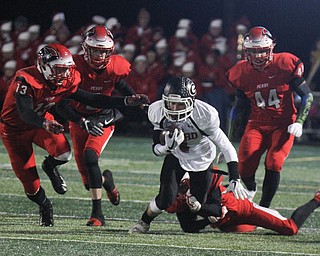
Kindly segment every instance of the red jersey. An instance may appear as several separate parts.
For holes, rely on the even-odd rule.
[[[18,111],[16,105],[15,93],[20,91],[20,94],[25,94],[33,98],[33,110],[40,116],[45,117],[48,110],[63,99],[66,98],[77,91],[80,80],[80,75],[76,70],[75,76],[75,80],[72,86],[64,90],[60,89],[59,93],[53,95],[51,90],[46,84],[48,83],[44,78],[42,74],[37,70],[36,66],[33,66],[18,70],[10,85],[6,96],[1,114],[1,118],[5,124],[9,127],[14,127],[15,130],[29,130],[35,127],[26,123],[21,119]],[[16,80],[17,77],[21,77],[25,80]]]
[[[83,55],[74,55],[73,58],[78,70],[81,75],[81,83],[79,84],[79,88],[88,92],[93,93],[97,93],[106,95],[110,96],[114,89],[115,83],[126,77],[130,73],[131,69],[131,64],[124,58],[120,56],[116,55],[111,55],[106,68],[97,72],[88,65],[84,59]],[[91,107],[79,102],[73,101],[72,106],[79,112],[85,114],[92,114],[100,111],[101,110]]]
[[[242,91],[250,101],[251,111],[249,122],[268,123],[283,123],[281,122],[291,123],[295,121],[297,111],[294,104],[293,88],[289,85],[290,81],[294,78],[302,77],[304,72],[304,67],[299,58],[289,53],[274,53],[273,60],[261,73],[252,67],[248,61],[244,60],[238,63],[229,69],[226,74],[229,81],[232,86]]]

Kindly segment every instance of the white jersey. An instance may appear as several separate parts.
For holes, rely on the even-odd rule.
[[[216,156],[216,145],[218,146],[224,155],[227,163],[231,161],[238,161],[236,150],[220,127],[220,122],[217,110],[209,104],[199,100],[195,100],[194,108],[192,114],[186,121],[174,123],[177,126],[184,132],[185,138],[184,142],[171,153],[179,159],[181,167],[187,171],[194,172],[204,171],[209,168]],[[173,124],[172,122],[165,118],[162,106],[162,100],[158,100],[149,106],[148,115],[149,120],[153,125],[155,130],[161,130]]]

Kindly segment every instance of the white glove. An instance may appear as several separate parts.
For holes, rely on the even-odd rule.
[[[173,151],[184,141],[184,135],[183,131],[178,129],[179,128],[175,128],[173,132],[172,137],[170,137],[170,133],[168,130],[165,134],[165,146],[168,150]]]
[[[226,191],[228,192],[232,191],[235,197],[238,199],[241,198],[239,199],[243,200],[248,197],[248,192],[243,186],[240,181],[240,179],[236,179],[238,180],[232,180],[230,181]]]
[[[196,212],[200,210],[201,209],[201,205],[199,201],[190,193],[190,189],[188,189],[188,191],[186,193],[186,202],[192,212]]]
[[[302,134],[303,127],[302,124],[296,122],[288,126],[288,130],[287,128],[288,133],[289,133],[295,136],[296,137],[300,137]]]
[[[210,216],[208,216],[208,220],[212,223],[216,223],[217,222],[221,219],[223,219],[228,212],[227,208],[225,207],[227,206],[222,206],[222,213],[220,217]]]

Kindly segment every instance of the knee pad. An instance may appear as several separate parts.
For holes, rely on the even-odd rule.
[[[97,163],[99,158],[95,151],[92,149],[85,149],[83,155],[83,159],[86,165],[89,164],[89,165],[92,164]]]
[[[89,184],[90,188],[102,188],[102,180],[101,171],[98,164],[98,160],[99,158],[95,151],[91,149],[86,149],[83,154],[84,162],[86,166],[88,174],[89,180]]]
[[[61,161],[65,163],[71,160],[72,156],[72,152],[70,151],[68,152],[66,152],[61,155],[60,155],[57,157],[55,157],[56,160]]]

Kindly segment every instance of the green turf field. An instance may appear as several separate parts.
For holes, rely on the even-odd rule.
[[[26,198],[21,185],[11,169],[7,154],[1,142],[0,147],[0,255],[14,255],[33,256],[52,255],[56,256],[65,255],[169,255],[173,256],[186,255],[198,256],[215,255],[320,255],[320,208],[306,222],[298,235],[290,237],[281,236],[272,231],[261,229],[249,234],[228,234],[208,228],[202,234],[186,234],[182,232],[176,220],[175,215],[165,213],[159,216],[151,226],[150,233],[143,235],[128,235],[129,228],[138,220],[148,204],[149,199],[157,194],[159,182],[159,172],[163,158],[154,156],[151,152],[151,140],[144,138],[128,138],[115,136],[110,141],[100,160],[100,165],[102,169],[108,168],[112,170],[121,195],[121,202],[119,206],[114,206],[104,198],[103,209],[108,224],[103,227],[87,227],[85,224],[91,213],[91,203],[88,192],[83,188],[74,160],[62,167],[61,172],[68,183],[68,192],[64,195],[59,195],[54,192],[48,179],[43,171],[39,168],[42,184],[53,204],[54,208],[55,227],[38,227],[38,207]],[[273,200],[272,206],[285,216],[289,218],[293,210],[313,197],[315,191],[320,188],[320,146],[312,146],[295,144],[292,151],[285,164],[278,193]],[[262,180],[264,175],[262,164],[257,173],[257,179],[259,186],[255,201],[259,201]],[[35,147],[39,167],[46,153],[40,149]],[[226,164],[217,165],[222,169],[226,170]]]

